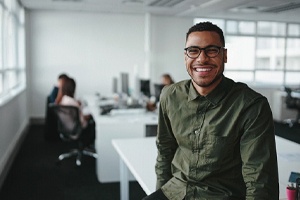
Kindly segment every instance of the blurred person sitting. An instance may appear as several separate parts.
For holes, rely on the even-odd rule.
[[[166,73],[161,75],[161,87],[160,91],[164,86],[166,86],[170,85],[174,83],[174,81],[170,74]],[[149,101],[146,106],[146,107],[148,111],[153,111],[157,109],[157,105],[156,104],[158,103],[159,99],[158,100],[159,96],[159,95],[155,94],[155,101]],[[160,92],[158,93],[160,94]]]
[[[59,138],[59,134],[57,130],[57,118],[55,114],[49,110],[49,104],[51,104],[55,103],[57,96],[58,96],[59,88],[61,88],[62,82],[69,77],[66,75],[68,74],[62,73],[58,76],[57,82],[54,86],[51,92],[47,97],[46,102],[45,121],[45,126],[44,135],[46,140],[51,141],[57,141],[61,138]]]
[[[54,103],[57,97],[60,86],[61,87],[63,80],[68,78],[68,75],[64,73],[63,73],[59,75],[57,81],[56,85],[54,85],[54,86],[48,98],[49,98],[48,101],[48,103]]]
[[[76,83],[74,79],[69,77],[70,78],[65,79],[61,82],[62,84],[57,96],[55,104],[70,106],[75,106],[79,108],[80,114],[80,118],[83,129],[82,138],[84,145],[88,146],[89,145],[93,145],[95,140],[95,123],[93,117],[90,113],[83,112],[83,108],[81,102],[74,98],[75,95]]]
[[[173,84],[174,82],[174,81],[171,76],[170,74],[163,74],[161,77],[161,83],[166,86],[167,85]]]

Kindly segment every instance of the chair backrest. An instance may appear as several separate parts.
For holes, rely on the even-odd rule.
[[[51,110],[56,114],[58,121],[58,130],[62,139],[69,140],[76,140],[79,138],[82,131],[82,127],[81,125],[79,108],[75,106],[57,105],[54,104],[50,105]]]
[[[51,109],[49,105],[51,105],[50,101],[50,97],[48,96],[46,100],[45,117],[45,123],[44,136],[46,140],[53,141],[59,140],[60,137],[59,136],[57,125],[57,117],[55,113],[51,111]]]

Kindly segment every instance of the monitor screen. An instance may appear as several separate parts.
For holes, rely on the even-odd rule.
[[[163,84],[154,84],[154,92],[157,103],[158,102],[160,97],[161,92],[164,86]]]
[[[121,92],[125,94],[129,95],[129,74],[127,73],[121,73]]]
[[[117,94],[118,92],[118,81],[116,77],[113,78],[113,84],[112,82],[113,85],[112,90],[113,94]]]
[[[150,80],[140,80],[140,92],[146,96],[149,97],[151,96],[150,85]]]

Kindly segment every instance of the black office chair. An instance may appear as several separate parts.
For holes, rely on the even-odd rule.
[[[287,93],[285,101],[287,108],[292,109],[298,110],[297,111],[298,113],[296,119],[287,119],[283,121],[288,124],[291,128],[292,127],[296,124],[299,124],[300,122],[300,98],[296,98],[292,96],[292,89],[288,87],[284,87],[285,92]]]
[[[49,106],[51,107],[51,109],[56,115],[58,120],[57,121],[58,125],[57,123],[58,130],[60,134],[60,138],[64,141],[71,142],[76,142],[77,144],[77,148],[73,149],[69,152],[59,155],[58,160],[60,161],[66,158],[68,158],[72,156],[76,156],[76,165],[79,166],[81,165],[81,160],[83,155],[91,156],[92,157],[96,158],[98,157],[97,153],[93,150],[88,149],[86,144],[83,142],[83,138],[84,130],[81,124],[79,108],[74,106],[70,106],[58,105],[53,104]]]
[[[50,109],[49,105],[51,104],[49,95],[46,99],[45,114],[45,123],[44,136],[45,140],[50,141],[59,141],[60,138],[59,135],[57,127],[57,118],[55,113]]]

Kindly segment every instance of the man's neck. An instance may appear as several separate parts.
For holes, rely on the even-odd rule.
[[[222,80],[222,77],[221,77],[212,84],[208,86],[202,87],[198,85],[192,80],[193,85],[196,90],[201,96],[205,96],[209,94],[211,91],[215,89]]]

